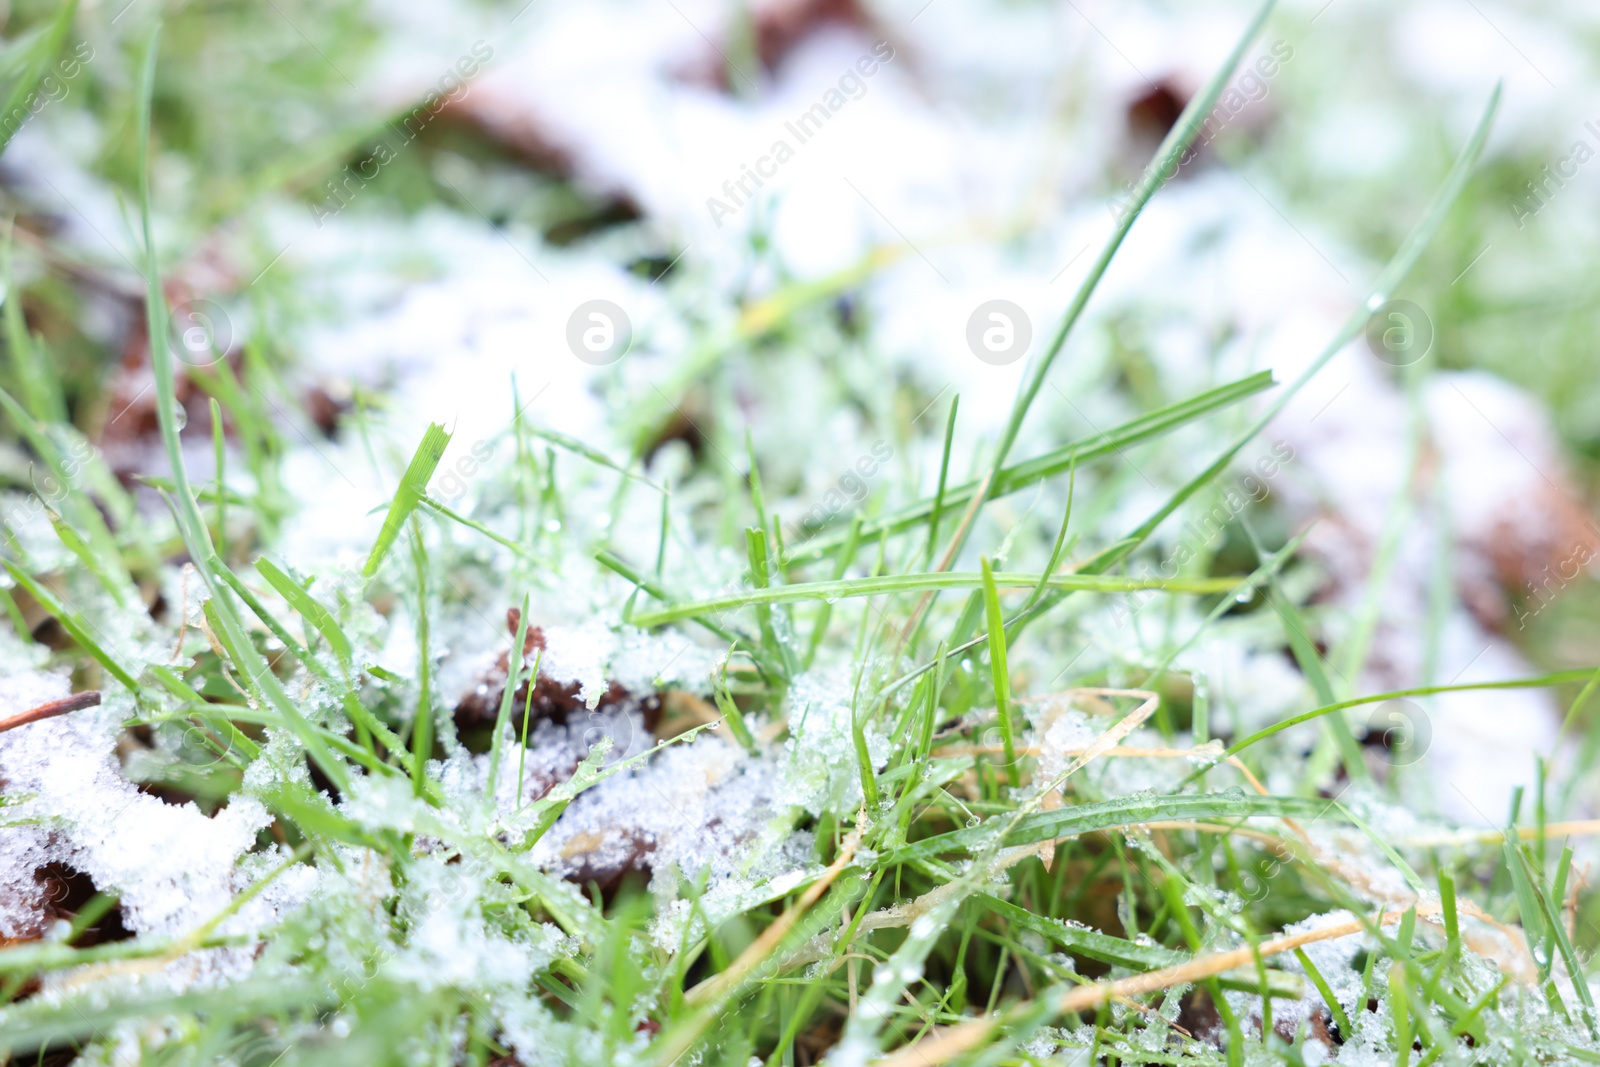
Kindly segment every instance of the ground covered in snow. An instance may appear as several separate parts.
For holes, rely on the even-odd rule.
[[[865,0],[145,4],[14,5],[3,33],[4,360],[0,372],[0,1053],[53,1064],[542,1063],[1591,1063],[1600,1058],[1597,1010],[1600,600],[1594,589],[1600,381],[1594,349],[1600,18],[1584,4],[1285,2],[1277,6]]]

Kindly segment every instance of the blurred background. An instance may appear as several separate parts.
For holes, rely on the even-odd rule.
[[[513,414],[639,463],[728,562],[693,576],[707,590],[736,573],[737,497],[748,429],[764,483],[788,524],[925,495],[935,481],[951,397],[960,395],[953,450],[963,479],[985,468],[1029,358],[1038,355],[1116,223],[1134,181],[1192,95],[1225,59],[1254,8],[1247,4],[1099,0],[84,1],[63,20],[58,4],[13,2],[4,10],[5,62],[19,72],[61,33],[39,91],[8,103],[0,195],[11,220],[6,327],[35,334],[45,366],[12,358],[0,378],[36,414],[53,414],[85,434],[129,486],[161,467],[141,304],[136,101],[147,40],[162,22],[152,141],[154,223],[175,349],[192,370],[179,385],[197,478],[217,469],[209,398],[225,394],[230,477],[255,516],[233,550],[269,544],[286,557],[360,563],[397,468],[429,420],[458,430],[434,493],[458,509],[493,505],[474,473]],[[1291,380],[1362,302],[1383,265],[1421,215],[1499,84],[1500,106],[1481,166],[1379,329],[1349,345],[1290,404],[1240,467],[1257,525],[1247,532],[1230,506],[1196,566],[1230,574],[1252,567],[1249,534],[1274,544],[1310,527],[1298,591],[1341,689],[1360,692],[1590,666],[1600,656],[1600,599],[1592,581],[1600,415],[1596,280],[1600,279],[1600,7],[1564,0],[1285,0],[1244,55],[1199,144],[1134,226],[1024,426],[1015,460],[1256,371]],[[1575,767],[1591,746],[1562,740],[1561,717],[1577,690],[1436,697],[1424,711],[1431,769],[1425,804],[1468,821],[1503,820],[1511,790],[1565,748]],[[1079,475],[1088,549],[1137,524],[1271,399]],[[1217,690],[1219,730],[1236,734],[1311,705],[1260,605],[1246,605],[1196,659]],[[1018,555],[1049,549],[1056,497],[1007,500],[989,510],[985,537]],[[1139,628],[1082,621],[1071,640],[1108,673],[1142,658]],[[601,507],[562,516],[571,535],[656,551],[650,520],[625,524]],[[0,472],[19,495],[30,465],[15,425]],[[1188,535],[1169,523],[1142,568],[1151,571]],[[1581,707],[1565,738],[1600,737]],[[996,300],[1005,336],[982,340]]]

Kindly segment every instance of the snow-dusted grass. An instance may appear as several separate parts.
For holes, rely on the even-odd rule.
[[[791,455],[826,434],[790,424],[818,401],[782,395],[745,420],[736,358],[849,343],[821,308],[891,265],[886,255],[821,283],[786,280],[728,324],[681,308],[722,298],[691,276],[631,285],[597,253],[506,257],[577,292],[599,275],[649,308],[650,403],[616,412],[575,388],[567,433],[538,421],[526,378],[446,380],[357,393],[336,440],[312,436],[270,332],[297,300],[261,297],[242,357],[196,368],[173,360],[149,153],[159,47],[153,37],[137,73],[135,187],[154,427],[143,484],[125,489],[70,418],[51,358],[8,298],[6,418],[26,456],[55,483],[9,498],[0,691],[0,1043],[15,1062],[154,1063],[870,1063],[1571,1063],[1600,1061],[1593,991],[1594,901],[1572,847],[1600,830],[1582,815],[1582,762],[1540,762],[1536,787],[1467,829],[1440,817],[1453,802],[1402,803],[1454,784],[1428,775],[1426,732],[1452,729],[1416,701],[1548,689],[1573,694],[1571,728],[1584,734],[1597,668],[1360,689],[1399,534],[1375,546],[1366,584],[1332,607],[1310,595],[1328,579],[1274,509],[1234,488],[1312,387],[1419,265],[1472,181],[1495,115],[1496,93],[1376,278],[1284,383],[1251,373],[1133,405],[1106,389],[1082,438],[1038,430],[1057,366],[1129,234],[1230,81],[1272,6],[1267,4],[1167,136],[1000,411],[982,411],[971,448],[952,445],[966,405],[924,394],[899,418],[885,380],[813,359],[809,376],[899,432],[876,486],[799,539],[811,486],[848,483]],[[337,337],[353,348],[451,342],[451,305],[478,298],[492,326],[520,322],[516,286],[450,282]],[[494,425],[435,423],[428,388],[493,396]],[[87,688],[101,704],[12,727],[10,718]],[[215,437],[185,434],[187,387],[208,396]],[[699,439],[645,456],[674,411]],[[493,722],[456,729],[463,698],[479,698]],[[567,380],[624,390],[633,361],[615,371]],[[83,900],[58,892],[65,867],[92,883]],[[1447,613],[1426,622],[1435,651]]]

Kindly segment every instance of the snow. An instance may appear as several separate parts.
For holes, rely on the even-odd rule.
[[[749,877],[752,865],[787,833],[787,826],[779,822],[784,813],[775,803],[772,769],[764,763],[748,761],[738,746],[712,735],[699,738],[691,746],[673,746],[655,756],[646,768],[624,772],[581,794],[534,849],[533,856],[539,862],[567,874],[619,872],[642,859],[658,877],[679,875],[692,881],[705,872],[717,880]]]
[[[494,57],[458,104],[462,112],[513,144],[560,149],[583,186],[629,198],[715,292],[749,273],[748,237],[766,234],[781,270],[808,279],[853,266],[877,247],[901,250],[862,292],[882,352],[934,393],[960,392],[959,454],[996,431],[1027,363],[996,367],[974,360],[964,341],[966,317],[984,300],[1002,296],[1026,310],[1038,348],[1076,280],[1112,224],[1092,185],[1123,135],[1110,108],[1082,117],[1083,151],[1063,160],[1045,156],[1050,109],[1007,104],[1063,91],[1048,35],[1079,41],[1081,15],[1015,10],[975,32],[957,12],[932,9],[880,46],[876,32],[834,23],[803,38],[773,71],[744,71],[761,92],[723,92],[704,77],[724,63],[695,25],[722,26],[720,14],[702,3],[673,9],[617,2],[528,14],[524,28],[493,39]],[[435,209],[407,222],[346,211],[319,227],[300,215],[271,224],[306,281],[324,281],[327,322],[303,342],[319,368],[386,387],[392,402],[385,432],[403,448],[433,418],[463,427],[452,456],[493,437],[509,418],[504,392],[483,385],[516,377],[530,417],[589,441],[607,437],[616,383],[656,404],[647,386],[653,354],[680,350],[690,334],[660,290],[592,254],[544,247],[535,233],[495,232]],[[1309,362],[1351,307],[1371,269],[1335,235],[1283,214],[1280,192],[1219,167],[1200,168],[1150,203],[1106,277],[1090,316],[1160,313],[1152,352],[1177,389],[1267,365],[1287,381]],[[1424,398],[1428,456],[1439,455],[1463,599],[1480,615],[1500,602],[1506,540],[1534,578],[1555,551],[1565,560],[1584,535],[1539,412],[1516,389],[1478,374],[1435,374]],[[1405,440],[1414,415],[1396,382],[1357,342],[1335,359],[1268,431],[1293,447],[1295,462],[1273,486],[1297,524],[1320,518],[1307,550],[1328,567],[1335,604],[1359,605],[1389,509],[1407,484]],[[1553,739],[1554,717],[1543,694],[1517,691],[1494,698],[1510,714],[1484,717],[1484,701],[1443,697],[1429,706],[1463,728],[1435,733],[1442,766],[1432,791],[1450,814],[1478,821],[1451,784],[1461,779],[1496,813]],[[1126,97],[1158,73],[1197,86],[1232,42],[1227,20],[1135,8],[1102,14],[1101,32],[1133,44],[1126,55],[1082,44],[1072,79],[1114,100]],[[287,531],[287,549],[354,562],[371,540],[392,475],[374,471],[348,446],[292,458],[308,505]],[[1383,597],[1372,659],[1350,690],[1393,688],[1423,681],[1430,555],[1441,530],[1425,517],[1409,526]],[[1218,677],[1220,716],[1260,724],[1303,700],[1304,689],[1268,646],[1245,654],[1216,642],[1191,661]],[[1479,51],[1438,53],[1439,4],[1396,17],[1395,42],[1424,42],[1415,77],[1431,90],[1457,92],[1506,46],[1482,26],[1462,38]],[[755,193],[724,190],[790,132],[785,127],[865,55],[880,57],[860,90]],[[598,296],[624,306],[640,341],[618,369],[594,368],[567,353],[563,332],[571,308]],[[578,605],[552,622],[549,674],[579,681],[591,706],[610,668],[603,624]],[[1454,608],[1432,678],[1478,677],[1478,650],[1513,674],[1527,669],[1503,639]],[[430,70],[444,16],[382,9],[392,24],[390,69]],[[1075,193],[1037,214],[1031,240],[997,245],[990,232],[1046,182]],[[1083,406],[1046,392],[1016,448],[1026,455],[1057,410],[1078,422]],[[798,469],[813,494],[823,493],[851,456],[847,448]],[[1063,397],[1098,363],[1090,333],[1061,368]],[[1411,128],[1372,131],[1359,97],[1344,104],[1347,124],[1393,147]],[[1545,92],[1527,70],[1513,72],[1509,107],[1535,108]],[[1553,70],[1572,71],[1575,61],[1560,41],[1530,30],[1529,39]],[[1268,88],[1278,94],[1318,55],[1302,47]],[[837,412],[832,397],[793,394],[800,411]],[[1509,758],[1472,765],[1472,747],[1488,738]],[[392,642],[394,670],[411,662],[401,617]],[[1133,660],[1142,637],[1124,629],[1110,637]],[[1210,335],[1237,329],[1206,370]],[[930,486],[937,464],[914,454],[906,459]],[[383,267],[401,251],[423,277]],[[1127,509],[1139,513],[1146,487],[1136,478]],[[1552,516],[1573,532],[1546,544]],[[676,677],[703,680],[704,655]],[[982,41],[1009,41],[1004,64]],[[707,212],[708,199],[733,204],[733,213]],[[479,474],[465,491],[476,494],[495,476]],[[472,675],[446,661],[452,685]],[[1540,509],[1508,508],[1535,495]]]
[[[557,681],[581,683],[580,693],[592,710],[607,687],[606,666],[615,643],[610,628],[600,620],[592,620],[576,626],[552,626],[544,629],[545,650],[540,659],[540,671]]]
[[[1130,5],[1095,11],[1096,32],[1130,47],[1103,49],[1076,10],[1011,5],[977,19],[957,4],[885,4],[894,33],[835,24],[805,37],[748,93],[715,86],[723,7],[705,0],[668,5],[606,2],[531,10],[524,29],[492,35],[493,57],[457,106],[511,144],[559,149],[585,190],[628,198],[646,216],[633,240],[682,251],[683,296],[622,269],[612,247],[554,248],[534,232],[436,206],[406,219],[357,206],[319,221],[297,204],[271,203],[252,224],[302,306],[282,334],[313,372],[383,396],[358,432],[290,447],[282,476],[297,503],[272,551],[313,577],[369,661],[409,678],[420,672],[417,617],[405,602],[374,611],[357,576],[405,458],[430,420],[456,431],[433,491],[490,524],[510,514],[512,379],[526,418],[621,456],[625,421],[677,364],[782,283],[813,281],[881,255],[875,274],[852,289],[873,348],[842,353],[849,405],[815,371],[815,353],[773,352],[735,404],[774,451],[769,485],[799,487],[769,504],[802,515],[865,450],[885,378],[904,375],[932,396],[962,395],[956,455],[993,441],[1029,361],[997,366],[972,359],[965,326],[981,302],[1005,298],[1030,318],[1036,356],[1113,222],[1105,201],[1128,152],[1119,105],[1156,76],[1194,87],[1231,44],[1231,19]],[[1416,398],[1357,342],[1341,352],[1268,429],[1294,456],[1271,491],[1295,528],[1313,521],[1319,619],[1359,610],[1396,501],[1411,507],[1381,592],[1370,657],[1338,689],[1363,693],[1431,681],[1470,683],[1533,673],[1507,636],[1506,587],[1542,601],[1591,568],[1596,540],[1539,403],[1486,372],[1434,372]],[[1174,184],[1141,217],[1017,443],[1013,459],[1130,413],[1129,399],[1102,389],[1120,322],[1135,322],[1154,373],[1174,394],[1266,366],[1286,382],[1306,367],[1358,299],[1374,266],[1336,231],[1283,211],[1285,191],[1255,172],[1213,166]],[[634,561],[652,558],[658,498],[642,487],[612,513],[612,476],[562,452],[559,478],[567,514],[527,568],[455,528],[426,542],[450,584],[430,606],[438,689],[448,706],[505,644],[503,610],[532,587],[550,678],[579,683],[590,714],[534,726],[525,756],[508,734],[492,819],[468,807],[487,787],[487,757],[456,748],[429,768],[449,797],[455,826],[487,833],[569,778],[600,735],[612,741],[605,766],[653,751],[637,709],[594,710],[608,685],[707,693],[725,650],[678,631],[648,634],[620,622],[627,587],[581,553],[603,537]],[[862,803],[853,675],[824,653],[787,691],[788,739],[748,754],[721,731],[664,748],[579,794],[530,853],[541,869],[577,879],[647,864],[662,907],[657,943],[671,948],[687,920],[679,883],[699,879],[710,921],[794,888],[816,867],[802,818],[853,814]],[[271,815],[252,794],[308,777],[294,738],[273,729],[242,790],[215,817],[138,792],[114,756],[129,698],[110,693],[105,706],[0,735],[0,776],[15,804],[0,823],[0,937],[34,925],[32,871],[45,861],[70,863],[119,896],[130,929],[150,937],[183,937],[284,859],[256,844]],[[400,889],[298,864],[223,926],[223,933],[258,933],[309,901],[331,910],[343,892],[374,910],[393,894],[409,936],[385,950],[388,975],[419,987],[472,986],[505,1007],[507,1039],[528,1058],[550,1041],[522,980],[566,949],[553,928],[507,932],[490,920],[484,870],[428,852]],[[1430,1],[1398,13],[1386,41],[1421,90],[1472,98],[1490,66],[1511,72],[1497,143],[1536,143],[1561,121],[1545,78],[1578,79],[1587,60],[1550,25],[1581,22],[1581,10],[1543,21],[1487,2],[1482,26]],[[1419,701],[1430,730],[1425,763],[1395,770],[1401,795],[1419,810],[1495,826],[1556,740],[1551,700],[1539,691],[1477,691]],[[1273,635],[1223,624],[1180,661],[1210,684],[1213,729],[1237,737],[1311,706],[1311,690]],[[96,131],[34,124],[6,157],[22,178],[51,174],[77,213],[62,210],[66,239],[108,261],[132,252],[113,190],[88,175]],[[386,22],[384,53],[360,91],[378,100],[410,100],[451,60],[440,49],[483,21],[457,8],[373,3]],[[1355,93],[1314,124],[1307,155],[1355,179],[1392,168],[1417,127]],[[1093,534],[1140,521],[1225,433],[1189,433],[1172,458],[1127,458],[1127,491]],[[673,500],[678,588],[733,589],[744,561],[688,535],[700,486]],[[586,363],[567,344],[570,315],[596,298],[626,310],[635,346],[617,365]],[[37,672],[44,653],[0,635],[0,715],[67,693],[65,677]],[[339,809],[366,826],[414,832],[428,819],[403,782],[359,781]],[[1093,658],[1114,669],[1148,663],[1151,619],[1079,616]],[[1113,796],[1168,786],[1193,768],[1189,760],[1103,759],[1084,776]],[[1045,778],[1100,733],[1089,715],[1032,715]],[[1406,889],[1362,834],[1315,829],[1316,840],[1393,896]],[[911,492],[935,479],[941,403],[897,440]],[[244,974],[248,951],[191,954],[167,969],[173,986]],[[1348,939],[1306,949],[1355,1013]],[[149,628],[113,621],[108,640],[128,662],[165,660]],[[1431,647],[1433,561],[1448,539],[1456,584]],[[15,531],[38,566],[71,564],[47,524]],[[979,529],[1004,538],[1042,495],[996,504]],[[788,126],[836,89],[845,101],[804,144]],[[1379,1061],[1387,1037],[1365,1022],[1339,1062]],[[785,156],[755,196],[729,189],[770,155]],[[1385,840],[1409,831],[1397,810],[1366,808]],[[892,739],[866,723],[867,761],[883,767]],[[666,483],[687,460],[669,448],[649,473]],[[1343,20],[1375,6],[1350,0],[1328,15]],[[1184,746],[1141,730],[1124,744]],[[436,176],[450,181],[468,161],[444,157]],[[95,618],[121,616],[86,594]],[[1273,789],[1304,786],[1283,770]]]
[[[553,927],[541,924],[536,935],[511,938],[485,924],[480,895],[493,878],[469,859],[455,863],[423,862],[414,865],[399,899],[399,914],[409,932],[404,946],[382,965],[384,977],[425,990],[448,988],[521,990],[529,974],[545,968],[558,955],[562,938]]]
[[[237,894],[285,857],[271,853],[251,855],[258,832],[271,820],[263,804],[246,794],[236,794],[216,816],[206,817],[194,804],[172,805],[140,791],[122,775],[114,754],[121,721],[131,710],[131,703],[115,697],[101,706],[42,721],[0,734],[0,775],[8,795],[21,801],[8,810],[33,825],[0,825],[0,937],[27,936],[38,894],[32,873],[44,864],[62,862],[91,877],[101,891],[118,895],[124,925],[136,934],[175,939],[189,935],[231,903]],[[279,880],[222,925],[221,933],[250,933],[264,929],[305,896],[314,880],[308,868]],[[29,672],[0,677],[0,718],[69,694],[66,678],[59,675]],[[165,972],[174,986],[235,976],[249,969],[251,951],[234,949],[176,961]]]
[[[784,801],[814,813],[853,811],[862,801],[859,761],[853,741],[852,680],[845,670],[807,672],[793,679],[788,694],[789,741],[785,742],[786,761],[783,781]],[[863,726],[868,754],[875,768],[882,766],[889,756],[889,740],[876,725],[867,722]]]

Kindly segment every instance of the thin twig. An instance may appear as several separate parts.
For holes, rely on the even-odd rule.
[[[1176,985],[1196,982],[1250,964],[1259,958],[1284,953],[1307,944],[1364,933],[1368,924],[1391,925],[1401,920],[1403,912],[1385,910],[1366,921],[1357,920],[1279,937],[1262,943],[1196,958],[1185,963],[1113,981],[1103,981],[1081,986],[1058,998],[1052,1008],[1057,1015],[1093,1010],[1107,1001],[1160,991]],[[934,1067],[977,1045],[1003,1021],[995,1015],[940,1030],[916,1043],[903,1048],[880,1062],[881,1067]],[[1439,912],[1438,904],[1417,904],[1418,918]]]
[[[0,719],[0,733],[35,722],[91,707],[98,706],[101,702],[101,693],[96,690],[89,690],[56,700],[47,702],[5,719]]]
[[[803,894],[799,900],[770,925],[723,971],[689,990],[684,998],[691,1003],[704,1002],[737,985],[773,951],[793,926],[852,861],[861,839],[861,832],[858,828],[846,836],[835,860]]]

